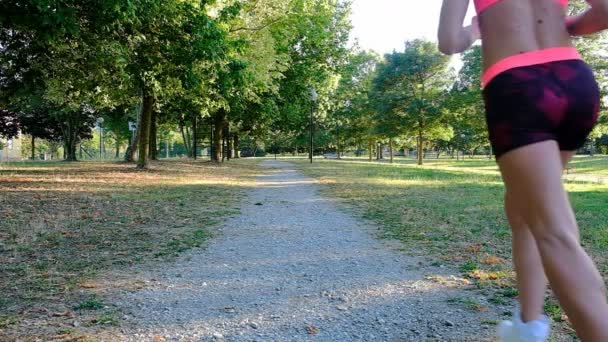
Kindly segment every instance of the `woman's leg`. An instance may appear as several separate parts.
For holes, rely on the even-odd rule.
[[[517,207],[517,203],[512,195],[506,194],[505,207],[508,220],[512,230],[512,247],[513,263],[517,276],[517,283],[519,294],[519,299],[521,314],[521,318],[523,322],[538,320],[542,313],[547,282],[540,255],[533,236],[527,224],[521,214],[521,209]]]
[[[517,207],[517,202],[512,199],[508,194],[505,197],[505,208],[508,220],[512,230],[512,246],[513,262],[517,277],[517,281],[521,314],[521,318],[523,322],[538,320],[542,314],[544,303],[545,294],[547,286],[547,281],[541,259],[536,242],[532,234],[521,213],[522,209]],[[561,156],[562,168],[565,169],[575,152],[567,151],[562,151]]]
[[[562,163],[556,141],[545,141],[518,149],[505,154],[498,161],[511,201],[518,204],[520,213],[535,239],[545,272],[560,303],[568,315],[581,339],[585,341],[608,341],[608,308],[603,281],[594,264],[579,244],[577,233],[578,229],[569,201],[561,183]]]

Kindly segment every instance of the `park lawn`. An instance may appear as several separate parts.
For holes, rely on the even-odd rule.
[[[382,236],[401,240],[407,253],[424,256],[431,256],[432,264],[437,266],[445,264],[455,266],[479,288],[488,292],[492,303],[507,304],[516,293],[510,259],[510,233],[502,206],[504,188],[494,161],[480,159],[456,161],[448,159],[430,160],[424,166],[417,166],[413,161],[401,159],[394,164],[371,162],[360,160],[317,160],[311,165],[303,161],[296,162],[300,170],[324,184],[322,191],[327,195],[341,200],[363,217],[375,221],[383,228]],[[608,272],[608,180],[589,177],[595,181],[567,180],[566,184],[581,227],[583,243],[591,252],[604,274]],[[573,163],[572,175],[603,175],[608,169],[608,158],[576,157]],[[556,320],[561,319],[561,314],[553,302],[549,302],[547,309]]]
[[[213,233],[213,227],[230,215],[238,213],[238,205],[247,188],[253,185],[253,177],[256,171],[256,161],[236,161],[224,166],[216,166],[206,162],[177,160],[153,163],[150,171],[136,171],[133,165],[121,163],[74,162],[32,162],[0,164],[0,338],[3,330],[37,314],[50,315],[48,305],[60,303],[67,310],[92,309],[102,307],[101,300],[95,297],[82,297],[81,291],[97,286],[91,282],[96,276],[114,269],[124,270],[146,261],[165,260],[191,248],[201,246]]]

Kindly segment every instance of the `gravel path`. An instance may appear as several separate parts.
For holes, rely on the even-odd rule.
[[[147,272],[144,276],[152,285],[140,290],[120,295],[115,304],[124,309],[128,325],[113,333],[112,338],[129,341],[489,341],[495,327],[480,325],[481,321],[498,319],[487,312],[483,313],[447,303],[449,298],[472,298],[476,293],[463,289],[462,281],[449,276],[449,270],[425,267],[423,262],[396,251],[389,243],[374,238],[375,227],[350,215],[336,203],[319,195],[315,182],[296,171],[287,163],[267,161],[262,164],[267,170],[242,206],[242,213],[228,221],[205,249],[192,251],[165,269]],[[443,273],[440,279],[426,275]]]

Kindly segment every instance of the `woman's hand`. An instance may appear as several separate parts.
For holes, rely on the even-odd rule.
[[[580,36],[592,34],[608,29],[608,0],[586,0],[592,7],[581,14],[580,15],[567,17],[565,21],[566,27],[570,35],[575,36]]]
[[[471,39],[474,42],[480,39],[481,39],[481,34],[478,17],[476,16],[472,18],[472,19],[470,27]]]
[[[463,28],[463,24],[470,0],[444,0],[442,8],[439,28],[438,33],[439,50],[446,54],[453,54],[462,52],[468,49],[479,37],[479,33],[478,26],[473,24]]]

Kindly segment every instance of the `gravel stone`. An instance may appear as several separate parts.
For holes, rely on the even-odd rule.
[[[471,296],[465,285],[443,284],[429,279],[428,274],[437,274],[438,268],[427,266],[432,262],[403,254],[398,243],[376,238],[380,228],[358,217],[344,204],[320,195],[320,187],[315,180],[304,176],[287,163],[278,161],[266,161],[261,164],[266,168],[240,206],[241,213],[225,220],[205,248],[192,250],[176,260],[154,269],[142,269],[138,276],[147,287],[132,291],[117,292],[111,299],[130,315],[124,327],[101,327],[113,338],[101,340],[153,341],[156,336],[162,336],[168,341],[211,341],[221,339],[227,341],[332,341],[493,341],[493,330],[487,330],[479,324],[463,323],[500,319],[495,313],[466,310],[451,314],[456,309],[447,303],[448,299]],[[458,275],[458,271],[447,267],[440,270],[444,276]],[[307,325],[318,327],[318,332],[311,336],[303,327]],[[202,216],[213,214],[201,212]]]

